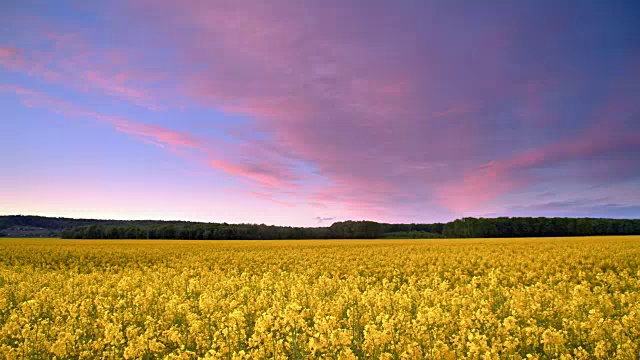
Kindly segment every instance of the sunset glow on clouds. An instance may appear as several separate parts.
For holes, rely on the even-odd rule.
[[[365,219],[400,222],[433,222],[473,215],[640,217],[640,28],[636,17],[640,9],[634,2],[561,4],[554,2],[501,2],[456,4],[446,1],[236,1],[133,1],[94,3],[9,2],[0,14],[0,71],[1,139],[0,212],[106,218],[151,218],[303,225],[317,225],[321,219]]]

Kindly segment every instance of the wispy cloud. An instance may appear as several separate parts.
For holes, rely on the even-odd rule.
[[[318,224],[321,224],[327,222],[331,222],[335,220],[337,218],[333,217],[321,217],[319,216],[314,218],[314,220],[316,220]]]
[[[157,87],[158,81],[164,78],[165,74],[157,72],[151,73],[128,63],[125,59],[129,56],[114,50],[103,50],[92,46],[78,34],[32,33],[31,35],[37,43],[43,44],[38,49],[28,48],[21,48],[11,45],[0,46],[0,65],[6,70],[20,73],[52,83],[59,84],[82,91],[90,91],[104,94],[153,110],[161,110],[166,108],[157,97],[158,93],[152,96],[149,87]]]
[[[151,116],[141,123],[133,113],[118,117],[87,107],[79,107],[50,92],[35,93],[28,85],[4,90],[15,93],[26,106],[43,107],[65,116],[86,117],[102,122],[134,139],[197,159],[202,167],[240,180],[256,199],[329,210],[342,209],[355,217],[388,220],[401,214],[411,221],[445,220],[472,212],[498,213],[512,205],[504,199],[544,186],[557,194],[564,185],[579,181],[587,187],[640,180],[640,163],[635,155],[640,149],[638,66],[636,46],[629,39],[639,31],[625,12],[615,6],[603,13],[593,6],[570,11],[527,2],[516,6],[412,2],[398,4],[364,1],[272,1],[268,3],[239,1],[196,2],[138,1],[99,6],[100,10],[122,14],[103,24],[105,31],[63,31],[52,25],[46,32],[15,22],[11,29],[23,35],[0,47],[0,68],[70,91],[134,105],[136,110],[150,113],[178,107],[210,113],[211,128],[234,125],[238,132],[212,138],[193,131],[182,131],[193,119],[178,116],[159,127]],[[431,16],[448,21],[427,21]]]
[[[227,156],[227,160],[216,158],[233,147],[231,143],[222,143],[218,140],[205,138],[185,132],[173,130],[160,126],[143,123],[121,117],[94,112],[73,104],[51,97],[40,92],[12,85],[0,84],[0,91],[13,93],[18,96],[25,106],[43,108],[70,118],[80,117],[87,118],[110,126],[116,131],[130,135],[136,140],[176,152],[189,151],[206,166],[249,181],[261,187],[274,189],[295,188],[298,178],[293,171],[287,170],[286,165],[273,162],[261,162],[259,157],[252,160],[246,160],[242,158],[243,153],[236,149],[235,154],[239,158],[232,158],[234,162]],[[252,153],[258,150],[250,149]],[[269,195],[264,194],[263,198]]]

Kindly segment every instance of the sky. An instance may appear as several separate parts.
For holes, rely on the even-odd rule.
[[[640,218],[640,3],[636,1],[518,1],[336,0],[78,1],[3,0],[0,6],[0,213],[111,219],[153,219],[310,226],[326,226],[335,221],[364,219],[388,222],[443,222],[466,216],[572,216]]]

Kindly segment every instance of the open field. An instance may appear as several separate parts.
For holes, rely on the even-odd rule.
[[[274,358],[407,359],[430,358],[605,358],[637,359],[640,349],[640,236],[618,237],[556,238],[536,239],[241,241],[169,241],[0,239],[0,358],[193,358],[200,357],[244,359]]]

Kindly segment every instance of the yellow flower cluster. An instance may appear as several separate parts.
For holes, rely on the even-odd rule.
[[[640,237],[596,237],[555,239],[417,240],[215,241],[129,241],[0,239],[0,359],[56,358],[61,359],[196,359],[305,359],[458,359],[637,359],[640,351]]]

